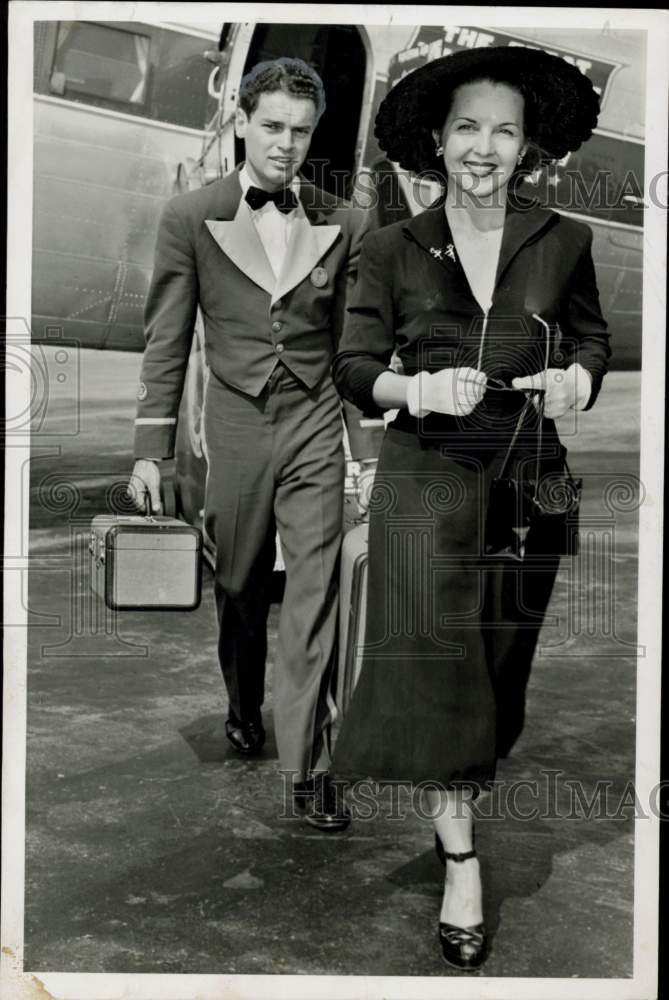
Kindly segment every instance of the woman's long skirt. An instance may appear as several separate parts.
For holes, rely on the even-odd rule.
[[[384,436],[370,509],[369,562],[366,627],[362,671],[335,748],[334,768],[338,777],[362,777],[410,783],[433,781],[445,786],[462,781],[483,784],[494,778],[496,759],[508,753],[523,726],[526,687],[538,636],[558,568],[559,556],[532,556],[530,536],[526,563],[506,563],[483,555],[485,518],[491,477],[498,473],[502,455],[456,455],[420,440],[416,433],[390,426]]]

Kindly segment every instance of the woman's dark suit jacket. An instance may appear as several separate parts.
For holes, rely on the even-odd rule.
[[[535,646],[560,560],[527,535],[525,563],[480,562],[490,482],[498,475],[525,393],[490,389],[467,418],[436,414],[417,421],[404,408],[389,426],[382,445],[370,515],[366,630],[362,671],[336,747],[334,765],[339,775],[369,775],[382,780],[486,781],[494,776],[496,755],[506,755],[523,727],[525,691]],[[339,390],[368,414],[378,413],[371,390],[396,350],[407,374],[469,364],[509,384],[512,376],[532,374],[546,366],[546,332],[533,313],[550,325],[550,365],[564,367],[577,360],[592,374],[591,406],[600,388],[609,355],[608,334],[599,306],[588,227],[530,204],[511,206],[505,222],[496,286],[487,319],[474,297],[458,260],[441,202],[411,220],[369,234],[363,242],[358,280],[333,370]],[[543,474],[560,455],[554,421],[544,420]],[[537,454],[536,415],[532,412],[525,445]]]
[[[371,392],[377,377],[386,370],[395,349],[407,374],[465,365],[477,368],[485,315],[471,291],[458,259],[441,200],[408,222],[400,222],[368,234],[363,242],[357,284],[349,307],[347,321],[332,368],[340,392],[369,415],[380,415]],[[566,367],[576,360],[592,375],[592,390],[586,409],[595,402],[610,355],[608,328],[601,314],[591,251],[592,235],[590,228],[532,202],[516,199],[509,201],[492,304],[487,320],[480,369],[508,383],[513,376],[532,374],[544,368],[546,341],[544,328],[531,316],[536,313],[551,326],[551,367]],[[470,429],[475,438],[482,429],[484,409],[491,413],[490,429],[494,430],[496,412],[516,409],[522,401],[521,394],[488,392],[470,420],[437,415],[422,422],[421,427],[428,435],[433,431],[450,438]],[[412,425],[407,411],[401,411],[396,425]]]

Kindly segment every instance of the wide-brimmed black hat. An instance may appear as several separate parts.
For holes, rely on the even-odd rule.
[[[589,138],[597,122],[599,111],[599,98],[587,76],[564,59],[539,50],[522,47],[493,47],[469,49],[436,59],[411,72],[397,83],[381,103],[373,130],[383,151],[405,169],[418,172],[439,168],[439,161],[435,154],[434,130],[441,130],[450,106],[453,91],[462,84],[479,79],[487,79],[508,84],[520,91],[525,101],[525,133],[531,144],[531,154],[526,157],[526,169],[557,159],[576,149]]]

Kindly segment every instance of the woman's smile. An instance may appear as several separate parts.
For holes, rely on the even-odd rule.
[[[526,146],[524,131],[524,99],[518,91],[504,84],[483,80],[459,86],[455,91],[442,133],[434,136],[443,146],[444,164],[448,175],[455,185],[478,195],[487,195],[507,185]]]
[[[498,169],[498,168],[496,163],[488,162],[481,163],[471,160],[466,160],[462,163],[468,171],[480,177],[486,177]]]

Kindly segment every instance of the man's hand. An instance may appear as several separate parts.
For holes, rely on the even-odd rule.
[[[130,479],[127,490],[128,495],[139,509],[147,514],[152,512],[157,514],[161,513],[160,484],[161,479],[158,464],[151,459],[138,459],[135,463]],[[147,491],[150,497],[151,510],[147,510],[146,497]]]
[[[561,416],[571,408],[583,409],[590,397],[592,385],[592,378],[589,372],[578,363],[575,363],[565,370],[552,368],[526,377],[517,377],[512,380],[512,388],[520,390],[545,390],[544,415],[549,418],[556,418]]]
[[[432,412],[461,416],[469,415],[482,399],[486,391],[486,374],[470,367],[446,368],[433,374],[423,371],[410,378],[407,390],[407,405],[410,413],[417,417],[423,417]]]

